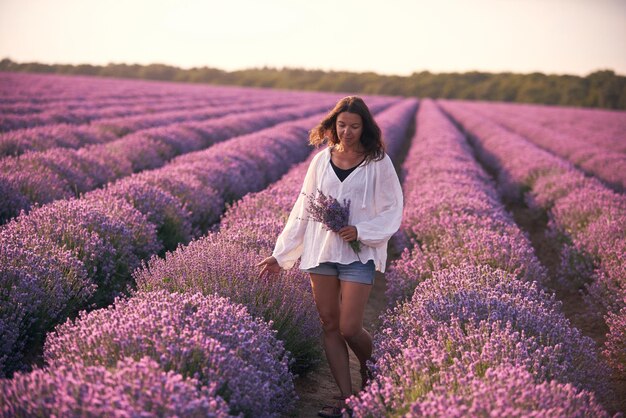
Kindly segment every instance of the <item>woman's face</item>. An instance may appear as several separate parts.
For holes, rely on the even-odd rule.
[[[337,116],[336,123],[336,127],[339,143],[345,148],[351,148],[358,147],[363,128],[362,120],[361,116],[355,113],[347,112],[342,112]]]

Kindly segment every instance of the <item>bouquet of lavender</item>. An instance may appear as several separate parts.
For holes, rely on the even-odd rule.
[[[309,195],[302,193],[307,197],[308,203],[308,211],[310,215],[309,219],[323,224],[327,230],[337,232],[342,228],[348,224],[350,209],[350,200],[343,199],[343,205],[335,198],[329,195],[327,197],[319,188],[317,196],[314,194]],[[349,244],[356,254],[360,261],[358,254],[361,248],[361,242],[357,240],[352,240]]]

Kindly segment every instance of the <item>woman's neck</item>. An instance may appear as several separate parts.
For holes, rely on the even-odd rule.
[[[352,155],[362,155],[364,154],[364,150],[361,144],[356,145],[351,147],[346,147],[342,144],[341,143],[337,144],[332,147],[333,151],[341,154]]]

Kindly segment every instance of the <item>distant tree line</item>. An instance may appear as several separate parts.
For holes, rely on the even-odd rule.
[[[459,73],[433,73],[426,71],[416,72],[408,76],[380,75],[372,72],[360,73],[337,71],[310,70],[295,68],[260,68],[232,71],[206,67],[186,69],[160,64],[141,65],[117,64],[113,63],[103,66],[86,64],[74,65],[31,63],[17,63],[4,58],[0,63],[0,71],[30,72],[85,75],[170,81],[274,88],[407,96],[534,103],[557,105],[594,107],[614,109],[626,109],[626,76],[616,74],[611,70],[600,70],[583,77],[572,75],[548,75],[537,72],[528,74],[471,72]]]

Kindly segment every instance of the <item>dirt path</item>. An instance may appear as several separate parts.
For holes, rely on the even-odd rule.
[[[338,389],[331,374],[325,358],[323,358],[317,369],[311,372],[306,377],[300,377],[295,380],[296,391],[300,399],[297,406],[297,414],[294,416],[305,418],[317,417],[318,410],[325,404],[332,400],[332,397],[338,394]],[[385,292],[386,284],[384,275],[377,272],[374,287],[371,293],[370,298],[366,307],[364,323],[366,329],[371,332],[377,328],[377,323],[380,313],[384,310],[386,305]],[[353,389],[357,391],[360,386],[361,380],[359,372],[359,363],[355,355],[349,349],[352,381]]]

